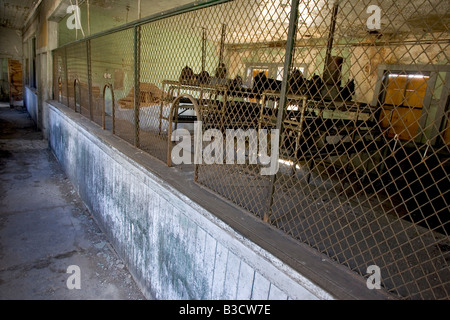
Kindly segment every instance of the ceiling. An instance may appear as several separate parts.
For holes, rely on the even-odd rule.
[[[227,43],[248,43],[281,40],[286,39],[289,24],[290,6],[290,0],[236,0],[205,10],[184,15],[184,19],[189,26],[194,25],[199,29],[206,28],[219,37],[222,24],[227,24]],[[339,3],[336,21],[336,36],[341,38],[352,37],[364,38],[368,36],[367,22],[370,15],[367,11],[368,7],[373,4],[374,0],[300,0],[299,9],[298,39],[321,38],[327,39],[330,27],[333,7],[333,3]],[[397,0],[393,2],[389,0],[377,0],[380,11],[381,25],[380,30],[382,34],[389,37],[393,35],[400,38],[407,34],[417,33],[420,38],[422,34],[437,32],[449,32],[450,12],[450,2],[439,0]],[[137,18],[137,12],[138,0],[90,0],[93,5],[109,11],[114,18],[125,20],[124,12],[129,11],[127,23]],[[193,2],[192,0],[141,0],[141,17],[145,17]],[[171,28],[170,24],[164,27]]]
[[[27,19],[30,13],[38,1],[39,0],[0,0],[0,27],[4,27],[18,30],[22,30]],[[90,6],[97,7],[103,10],[107,10],[109,14],[117,19],[125,19],[126,12],[128,11],[131,19],[133,20],[138,18],[137,14],[139,0],[89,0]],[[193,2],[193,0],[141,0],[141,17],[144,17],[175,8]],[[60,6],[63,10],[65,16],[65,10],[69,5],[78,3],[80,6],[86,3],[86,0],[62,0]]]
[[[198,20],[199,25],[206,21],[209,28],[213,24],[217,24],[219,29],[222,23],[228,23],[230,33],[239,34],[239,42],[246,42],[250,39],[267,38],[268,32],[273,39],[284,38],[277,33],[285,34],[287,28],[289,0],[242,0],[231,2],[218,7],[216,15],[221,16],[223,21],[216,21],[210,17],[204,17]],[[382,21],[384,32],[390,32],[403,30],[424,29],[448,32],[450,3],[439,0],[398,0],[396,6],[392,7],[391,1],[383,1],[379,4],[383,10]],[[88,2],[92,10],[108,15],[117,23],[121,24],[133,21],[139,18],[138,11],[139,3],[141,8],[140,17],[146,17],[194,2],[191,0],[62,0],[59,6],[61,13],[59,19],[66,15],[67,6],[78,3],[81,7]],[[300,0],[299,34],[308,35],[314,38],[315,34],[327,34],[333,0]],[[365,11],[372,0],[364,0],[355,2],[348,0],[339,8],[339,14],[337,19],[338,29],[346,30],[351,35],[366,33],[365,22],[368,16]],[[22,29],[28,17],[38,0],[0,0],[0,26],[18,30]],[[256,24],[261,34],[244,35],[249,24]],[[249,12],[253,12],[258,19],[254,21],[248,21]],[[396,14],[396,16],[389,16],[390,12]],[[350,22],[352,25],[343,25]]]
[[[194,2],[194,0],[141,0],[141,18],[172,9],[180,6]],[[112,10],[118,15],[123,14],[127,9],[131,12],[137,13],[139,0],[90,0],[90,4],[104,9],[108,9]]]
[[[127,15],[129,18],[128,22],[138,19],[138,12],[139,4],[140,2],[141,17],[146,17],[194,2],[194,0],[120,0],[61,0],[61,6],[65,8],[69,5],[78,3],[79,6],[85,6],[88,2],[91,9],[96,10],[101,10],[112,18],[118,20],[124,20]]]
[[[0,0],[0,27],[4,27],[13,29],[20,30],[24,27],[24,24],[35,5],[38,1],[36,0]]]

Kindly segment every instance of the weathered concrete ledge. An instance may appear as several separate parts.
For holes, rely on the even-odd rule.
[[[128,267],[145,295],[161,299],[341,299],[384,299],[388,297],[383,291],[368,289],[364,280],[305,245],[298,243],[286,235],[194,183],[191,175],[175,168],[169,168],[162,163],[101,128],[83,116],[54,101],[49,101],[47,105],[49,117],[49,145],[86,204]]]

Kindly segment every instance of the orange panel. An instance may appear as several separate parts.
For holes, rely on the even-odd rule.
[[[413,140],[417,134],[417,130],[419,125],[419,121],[422,111],[421,109],[415,109],[404,107],[397,107],[393,112],[391,122],[391,127],[388,133],[388,137],[394,137],[396,134],[400,140],[407,140],[405,141]]]
[[[386,129],[390,127],[390,121],[393,110],[392,107],[388,106],[383,106],[383,108],[381,111],[379,121],[380,119],[380,125],[382,129]]]
[[[254,78],[256,75],[262,72],[265,72],[263,73],[267,76],[265,77],[268,77],[268,70],[266,69],[253,69],[252,77]]]
[[[397,76],[389,76],[389,79],[386,90],[385,103],[391,105],[402,105],[403,103],[404,97],[404,93],[408,77],[405,75],[401,75]]]
[[[429,77],[425,77],[421,78],[410,78],[407,85],[406,90],[405,97],[405,101],[404,105],[407,106],[419,108],[422,108],[424,99],[426,93],[427,85]]]
[[[419,121],[422,111],[423,103],[428,83],[429,77],[416,77],[404,75],[391,75],[386,88],[385,103],[388,106],[384,106],[380,116],[380,124],[383,129],[388,129],[387,134],[390,137],[394,137],[397,135],[400,140],[413,140],[417,134],[417,130],[419,126]]]

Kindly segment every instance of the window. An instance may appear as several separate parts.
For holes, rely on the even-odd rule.
[[[390,73],[386,76],[383,103],[383,107],[380,115],[381,127],[386,130],[387,137],[396,137],[401,140],[413,140],[416,136],[427,90],[428,82],[430,77],[428,75],[416,74],[408,74]]]
[[[256,66],[254,67],[248,67],[247,69],[247,73],[248,83],[250,86],[251,88],[254,84],[254,80],[255,76],[259,74],[259,73],[263,73],[267,76],[265,77],[269,77],[269,73],[270,69],[267,65],[267,67]]]
[[[257,64],[251,64],[246,66],[247,74],[247,85],[251,87],[253,84],[253,80],[256,75],[261,72],[264,72],[268,78],[275,79],[279,81],[282,81],[284,69],[284,65],[282,64],[261,63]],[[294,64],[293,70],[300,70],[305,78],[306,76],[307,66],[303,64]]]
[[[429,78],[429,76],[411,74],[407,75],[395,74],[389,74],[384,102],[387,105],[417,108],[422,109]]]
[[[283,77],[284,68],[285,67],[281,66],[277,68],[277,80],[278,80],[282,81]],[[300,70],[303,75],[305,78],[305,72],[306,68],[303,66],[299,66],[301,67],[294,67],[293,70]]]

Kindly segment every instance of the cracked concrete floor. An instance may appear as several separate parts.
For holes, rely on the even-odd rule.
[[[51,300],[130,299],[134,300],[145,299],[124,264],[109,243],[107,237],[99,228],[95,221],[78,196],[71,183],[65,176],[48,147],[47,141],[43,140],[41,133],[35,130],[34,124],[25,109],[18,107],[13,109],[0,106],[0,299],[41,300]],[[80,269],[80,289],[68,289],[67,282],[73,274],[67,272],[70,265],[77,265]]]

